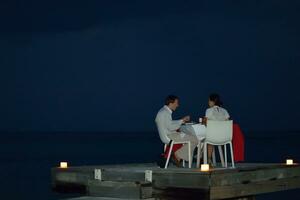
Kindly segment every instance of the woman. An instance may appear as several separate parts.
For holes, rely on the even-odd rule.
[[[206,111],[205,116],[208,120],[216,120],[220,121],[229,120],[230,117],[226,109],[222,108],[222,103],[218,94],[211,94],[209,97],[208,103],[209,107]]]
[[[209,107],[206,111],[205,116],[206,120],[216,120],[220,121],[229,120],[230,116],[227,111],[227,110],[221,107],[222,105],[222,101],[220,100],[220,96],[217,94],[212,94],[209,96],[208,103]],[[212,164],[211,157],[212,159],[213,145],[208,144],[207,148],[208,152],[208,163],[211,164]]]

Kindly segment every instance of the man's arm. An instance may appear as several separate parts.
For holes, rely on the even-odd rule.
[[[182,124],[190,120],[190,116],[186,116],[179,120],[172,120],[171,115],[170,115],[166,117],[166,121],[167,129],[172,132],[173,131],[175,131],[179,129]]]
[[[183,120],[173,120],[170,118],[171,119],[166,119],[166,126],[168,130],[168,131],[173,132],[178,130],[183,123]]]

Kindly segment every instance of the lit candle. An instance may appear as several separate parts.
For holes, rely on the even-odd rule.
[[[201,164],[201,171],[209,171],[209,164]]]
[[[286,161],[286,165],[293,165],[293,160],[291,159],[287,159]]]
[[[66,162],[60,162],[60,168],[67,168],[68,167],[68,163]]]
[[[202,118],[200,117],[199,119],[199,123],[202,123]]]

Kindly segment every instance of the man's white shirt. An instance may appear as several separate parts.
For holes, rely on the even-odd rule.
[[[157,114],[156,117],[155,121],[158,129],[161,140],[165,143],[167,143],[171,140],[168,137],[169,134],[176,133],[177,130],[179,129],[183,122],[183,120],[173,120],[172,117],[172,110],[166,105],[162,107]]]

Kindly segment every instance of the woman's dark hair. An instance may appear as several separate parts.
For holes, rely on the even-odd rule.
[[[221,100],[219,95],[215,93],[212,93],[211,95],[210,93],[209,100],[215,103],[215,105],[220,106],[224,105],[223,104]]]
[[[165,105],[169,105],[170,103],[174,103],[176,99],[180,99],[176,96],[174,95],[168,95],[165,100]]]

